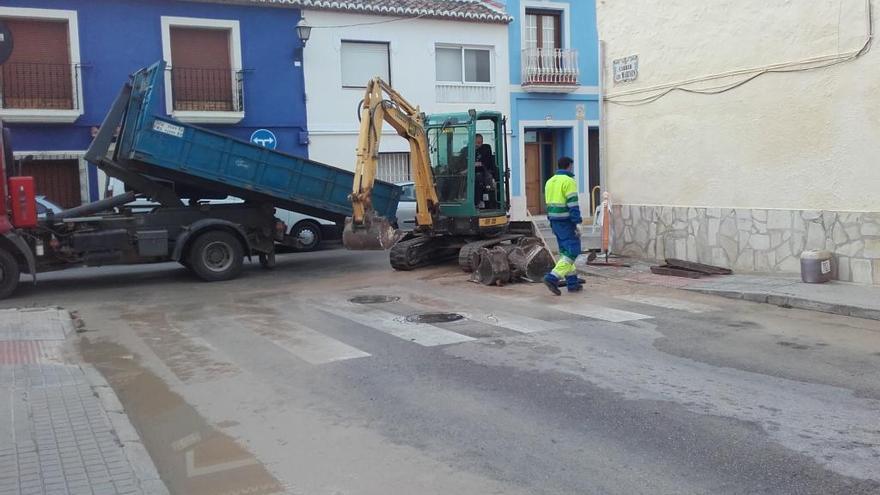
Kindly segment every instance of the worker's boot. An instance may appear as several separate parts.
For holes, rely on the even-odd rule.
[[[570,275],[566,276],[566,284],[568,292],[572,293],[576,292],[580,292],[583,288],[582,284],[578,276],[576,275]]]
[[[543,282],[552,293],[557,296],[561,296],[561,292],[558,286],[560,281],[558,277],[552,273],[549,273],[544,276]]]

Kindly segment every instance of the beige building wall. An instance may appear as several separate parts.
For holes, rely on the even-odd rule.
[[[880,51],[876,48],[856,57],[867,41],[870,2],[863,0],[812,0],[808,2],[784,0],[632,0],[627,2],[600,0],[597,5],[600,38],[604,43],[606,186],[621,209],[616,239],[619,250],[656,259],[671,255],[731,266],[746,271],[797,271],[797,257],[804,248],[830,249],[838,255],[840,279],[880,284],[880,227],[880,165]],[[612,60],[634,54],[639,55],[639,79],[628,83],[613,83]],[[689,91],[714,92],[719,94],[696,94]]]

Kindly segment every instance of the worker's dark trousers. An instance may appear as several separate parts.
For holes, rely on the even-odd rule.
[[[577,284],[577,279],[575,261],[581,252],[581,240],[577,233],[576,225],[567,219],[562,220],[550,220],[552,230],[557,239],[560,254],[559,259],[551,274],[561,280],[565,279],[568,285]],[[576,287],[568,287],[572,289]]]

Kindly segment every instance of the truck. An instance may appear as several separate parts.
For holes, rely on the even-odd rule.
[[[276,243],[296,245],[286,225],[274,216],[276,207],[342,224],[353,212],[349,196],[354,178],[354,172],[266,148],[222,134],[182,122],[156,112],[154,94],[165,65],[160,62],[132,73],[111,107],[85,155],[87,160],[126,185],[126,192],[59,212],[50,211],[38,216],[33,177],[11,176],[16,167],[10,131],[0,125],[0,299],[10,296],[18,286],[22,274],[29,274],[35,284],[39,273],[84,266],[152,263],[177,261],[204,281],[230,280],[240,273],[245,258],[257,257],[264,268],[273,268]],[[380,181],[373,189],[372,205],[385,216],[395,217],[401,187]],[[159,205],[146,211],[125,206],[141,198]],[[228,197],[242,198],[242,203],[212,204],[208,200]]]

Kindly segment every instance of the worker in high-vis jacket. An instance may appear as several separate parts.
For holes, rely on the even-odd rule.
[[[579,292],[582,288],[578,279],[575,261],[581,252],[581,241],[578,227],[582,221],[578,200],[578,191],[577,184],[571,169],[573,161],[570,157],[563,157],[558,160],[558,169],[555,175],[546,182],[545,189],[545,199],[547,206],[547,216],[553,232],[557,239],[559,248],[559,258],[553,270],[544,276],[544,283],[554,295],[562,295],[559,286],[561,280],[565,280],[565,284],[569,292]]]

